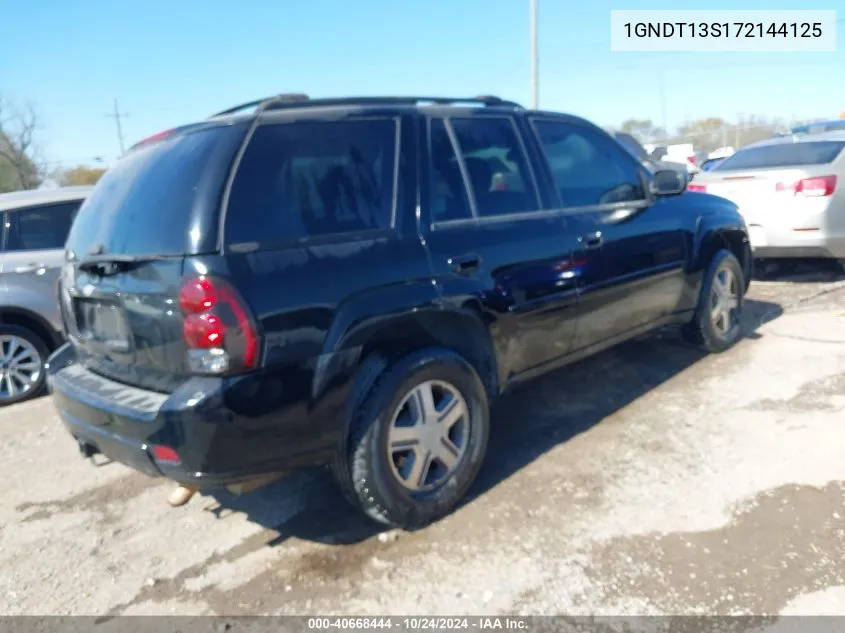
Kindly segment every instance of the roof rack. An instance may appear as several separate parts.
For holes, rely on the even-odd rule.
[[[307,95],[298,93],[289,93],[275,96],[242,104],[213,115],[214,117],[230,115],[240,111],[255,108],[258,112],[292,107],[311,106],[376,105],[444,105],[479,104],[488,107],[495,106],[517,108],[523,107],[515,102],[502,99],[498,97],[486,95],[468,98],[423,97],[419,96],[395,97],[359,97],[325,98],[311,99]]]

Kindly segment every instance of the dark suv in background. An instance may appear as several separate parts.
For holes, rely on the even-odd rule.
[[[493,97],[466,100],[403,98],[310,99],[294,94],[252,103],[142,142],[102,178],[72,226],[61,284],[61,306],[70,342],[50,359],[50,382],[60,416],[87,456],[98,451],[150,475],[163,475],[191,487],[227,486],[309,465],[331,464],[347,496],[377,521],[405,527],[424,525],[458,504],[479,472],[490,432],[489,403],[510,386],[669,323],[684,324],[687,334],[713,352],[725,350],[740,337],[739,320],[751,261],[746,227],[732,202],[706,194],[684,193],[685,181],[674,171],[649,172],[604,131],[583,119],[552,112],[531,111]]]

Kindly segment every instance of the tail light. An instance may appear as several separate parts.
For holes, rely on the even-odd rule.
[[[248,308],[235,290],[226,282],[218,278],[201,276],[186,280],[180,289],[179,302],[183,316],[183,337],[188,348],[187,359],[190,370],[197,373],[215,374],[234,373],[255,368],[258,361],[259,342],[257,328]]]
[[[796,196],[799,193],[809,197],[826,197],[832,195],[835,190],[837,182],[837,178],[834,174],[829,176],[817,177],[804,179],[791,183],[786,183],[780,182],[776,184],[776,192],[792,191]]]
[[[691,164],[694,165],[698,164],[694,155],[691,155],[687,157],[687,161]]]
[[[702,192],[706,192],[707,188],[706,186],[707,185],[690,183],[687,187],[688,191]]]
[[[152,445],[151,450],[153,457],[157,462],[176,463],[181,462],[181,459],[177,452],[171,447],[160,445]]]
[[[167,130],[157,133],[145,138],[131,146],[129,150],[130,152],[145,146],[167,139],[175,133],[175,128],[170,130]]]

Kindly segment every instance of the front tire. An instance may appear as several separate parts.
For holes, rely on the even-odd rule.
[[[684,328],[686,337],[710,353],[720,353],[732,347],[742,336],[741,323],[745,292],[747,285],[741,264],[734,254],[725,248],[715,254],[706,271],[694,319]]]
[[[49,353],[45,342],[36,334],[27,328],[15,325],[0,325],[0,406],[5,406],[25,401],[43,394],[46,386],[46,373],[44,365]]]
[[[406,529],[416,529],[434,521],[448,513],[460,502],[476,478],[486,452],[489,434],[489,409],[486,391],[475,369],[462,357],[448,350],[433,348],[419,351],[399,360],[381,374],[354,414],[347,448],[346,473],[337,473],[349,497],[370,517],[381,523]]]

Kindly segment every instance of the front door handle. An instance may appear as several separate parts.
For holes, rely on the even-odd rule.
[[[585,249],[595,249],[600,247],[603,243],[603,236],[601,231],[596,231],[584,235],[578,238],[579,241]]]
[[[480,267],[481,261],[480,256],[471,254],[449,258],[448,263],[453,273],[460,274],[467,274],[476,271]]]
[[[23,265],[14,268],[14,272],[21,274],[34,273],[40,275],[46,274],[47,265],[43,263],[30,263]]]

